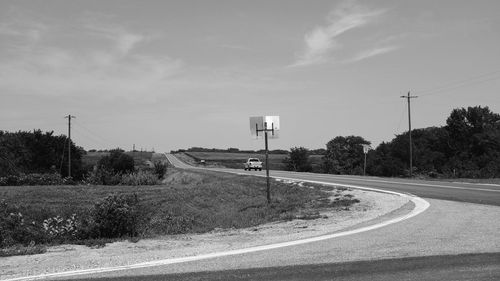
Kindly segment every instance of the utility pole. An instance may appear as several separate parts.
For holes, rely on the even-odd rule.
[[[71,177],[71,119],[77,117],[70,115],[69,115],[64,118],[68,118],[68,177]]]
[[[407,95],[408,96],[401,96],[401,98],[405,98],[407,99],[408,107],[408,111],[409,131],[409,155],[410,155],[409,160],[410,168],[409,173],[410,179],[412,176],[412,171],[413,167],[412,158],[412,138],[411,131],[412,133],[411,124],[411,104],[410,100],[413,98],[417,98],[419,96],[411,96],[409,91]]]

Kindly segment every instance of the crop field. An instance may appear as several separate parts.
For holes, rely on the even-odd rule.
[[[197,163],[201,160],[205,160],[207,164],[217,165],[229,168],[243,168],[243,163],[246,162],[248,158],[259,158],[263,162],[265,162],[265,154],[253,153],[240,153],[218,152],[185,152],[185,154],[193,158]],[[289,155],[283,154],[269,154],[269,163],[270,169],[275,170],[285,170],[285,166],[284,161]],[[311,155],[310,159],[314,169],[319,170],[322,162],[322,155]]]

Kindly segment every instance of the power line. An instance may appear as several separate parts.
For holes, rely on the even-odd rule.
[[[454,89],[469,85],[472,85],[500,79],[500,69],[492,72],[486,73],[465,79],[461,80],[454,81],[449,83],[446,83],[433,89],[430,89],[422,91],[416,91],[420,96],[426,96],[442,94]]]

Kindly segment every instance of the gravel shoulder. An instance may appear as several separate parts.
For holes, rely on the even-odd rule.
[[[0,258],[0,280],[35,275],[74,270],[127,265],[163,259],[191,256],[290,241],[333,233],[344,230],[368,225],[413,210],[412,203],[406,198],[389,194],[356,190],[346,191],[362,201],[347,210],[326,209],[321,212],[322,218],[311,220],[296,220],[270,223],[250,228],[225,230],[219,229],[203,234],[173,235],[158,237],[151,239],[143,239],[135,243],[125,241],[108,244],[104,247],[96,249],[78,245],[61,245],[50,247],[46,253],[37,255]]]

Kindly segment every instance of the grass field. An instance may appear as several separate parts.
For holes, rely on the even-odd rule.
[[[91,218],[94,206],[111,194],[136,194],[138,199],[138,210],[137,228],[139,237],[149,237],[157,235],[185,233],[200,233],[210,231],[216,228],[240,228],[252,226],[272,221],[293,219],[299,212],[302,216],[309,213],[316,214],[320,208],[333,207],[344,208],[357,201],[350,197],[340,197],[334,201],[330,200],[332,187],[310,186],[303,186],[291,183],[272,181],[272,203],[268,204],[266,198],[266,184],[264,178],[202,171],[181,170],[170,168],[163,185],[149,186],[7,186],[0,188],[1,203],[11,205],[4,211],[0,210],[0,215],[4,213],[9,218],[9,212],[22,213],[23,221],[28,222],[26,226],[31,228],[42,225],[44,220],[58,216],[64,219],[76,214],[78,218]],[[13,233],[24,231],[22,224],[6,231]],[[62,241],[42,240],[53,243]],[[344,190],[338,189],[339,194]]]
[[[247,161],[248,158],[259,158],[263,162],[265,162],[265,154],[251,153],[239,153],[217,152],[185,152],[187,155],[192,157],[195,161],[194,163],[198,162],[198,164],[200,160],[205,160],[207,164],[217,165],[229,168],[243,168],[243,163]],[[273,170],[284,170],[285,168],[284,159],[289,156],[285,154],[269,154],[269,168]],[[321,165],[322,161],[322,155],[311,155],[310,158],[314,170],[318,170]]]

